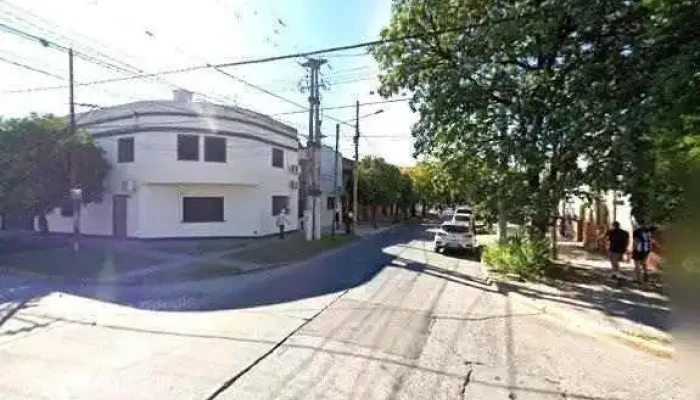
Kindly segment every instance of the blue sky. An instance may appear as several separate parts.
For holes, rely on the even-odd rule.
[[[391,0],[203,0],[195,1],[134,0],[7,0],[0,3],[0,22],[99,57],[121,66],[150,72],[206,63],[215,63],[338,46],[376,39],[382,26],[389,21]],[[198,99],[243,106],[269,114],[301,111],[298,107],[270,96],[212,70],[191,73],[165,76],[159,81],[141,79],[117,83],[79,87],[76,91],[76,102],[107,106],[131,101],[169,98],[175,85],[195,91]],[[67,91],[62,89],[17,93],[1,93],[10,90],[63,85],[67,76],[67,56],[62,52],[46,48],[25,39],[0,31],[0,59],[8,60],[48,72],[50,76],[0,61],[0,113],[5,116],[21,116],[33,111],[63,114],[67,111]],[[328,64],[322,71],[324,81],[330,85],[322,94],[322,106],[334,106],[381,100],[373,91],[377,87],[375,62],[360,49],[327,55]],[[384,113],[362,120],[361,153],[379,155],[398,165],[411,165],[412,142],[408,131],[415,118],[405,102],[378,106],[366,106],[361,111],[362,116],[383,108]],[[299,65],[301,58],[272,63],[230,68],[225,71],[297,103],[307,104],[307,95],[298,91],[298,84],[304,80],[305,70]],[[78,58],[75,65],[76,81],[81,82],[125,76],[124,73],[92,64]],[[307,133],[307,115],[301,113],[278,116],[283,121],[293,125],[301,132]],[[340,149],[347,156],[352,154],[351,128],[343,126]],[[326,116],[347,120],[354,118],[354,109],[325,111]],[[336,122],[324,117],[323,130],[325,135],[333,136]]]

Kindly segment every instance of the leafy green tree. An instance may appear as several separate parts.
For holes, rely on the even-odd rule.
[[[594,191],[618,187],[617,175],[631,177],[641,170],[638,148],[656,143],[643,114],[657,115],[659,94],[653,92],[667,89],[648,78],[665,70],[675,77],[677,61],[667,68],[658,62],[659,54],[680,53],[683,49],[669,50],[653,39],[669,38],[693,24],[672,22],[680,9],[690,8],[694,2],[650,1],[609,2],[602,0],[567,0],[558,2],[506,1],[486,0],[477,2],[460,0],[438,2],[427,0],[398,0],[393,3],[392,19],[381,35],[388,41],[375,47],[373,53],[381,68],[381,94],[389,96],[409,90],[412,94],[411,106],[421,115],[413,130],[418,154],[434,158],[447,165],[451,177],[470,187],[477,201],[492,209],[498,204],[507,205],[511,214],[520,214],[532,222],[533,232],[541,237],[554,217],[560,200],[568,195],[580,195],[584,186]],[[677,84],[674,95],[685,94],[697,98]],[[683,110],[693,109],[694,101],[683,101]],[[682,61],[688,74],[693,70],[686,57]],[[683,37],[689,41],[697,36],[687,32]],[[669,17],[656,23],[653,15]]]
[[[42,230],[49,230],[44,216],[47,212],[64,204],[69,198],[70,182],[67,167],[70,159],[76,172],[76,179],[83,192],[83,202],[88,203],[100,200],[104,189],[104,181],[109,170],[109,164],[105,159],[102,150],[96,146],[90,135],[81,131],[71,133],[67,128],[64,120],[49,115],[43,116],[33,114],[26,118],[1,120],[0,125],[0,211],[4,214],[31,214],[39,216]]]
[[[376,227],[376,207],[389,207],[393,210],[403,209],[406,214],[408,207],[414,204],[415,201],[413,187],[412,183],[407,175],[403,174],[399,168],[386,162],[383,158],[368,156],[361,160],[358,166],[358,199],[360,203],[367,206],[371,206],[373,223]]]

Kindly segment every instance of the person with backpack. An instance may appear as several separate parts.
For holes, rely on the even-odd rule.
[[[639,220],[639,225],[633,232],[633,252],[632,256],[634,263],[636,281],[641,283],[640,274],[640,270],[643,270],[643,281],[648,281],[648,273],[646,261],[652,249],[652,230],[648,227],[644,225],[643,221]]]

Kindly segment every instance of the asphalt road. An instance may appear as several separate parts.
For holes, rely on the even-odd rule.
[[[309,263],[241,277],[227,284],[189,287],[176,293],[129,287],[38,287],[30,282],[4,277],[4,300],[0,306],[0,398],[5,399],[513,399],[694,399],[687,388],[676,378],[673,362],[643,353],[615,342],[578,335],[513,302],[484,283],[479,262],[433,253],[425,227],[412,227],[369,238]]]

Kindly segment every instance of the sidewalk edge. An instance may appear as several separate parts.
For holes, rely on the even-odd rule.
[[[584,334],[592,337],[604,339],[611,339],[621,342],[638,350],[644,351],[655,356],[671,359],[675,357],[675,352],[672,347],[639,338],[616,329],[602,327],[588,318],[577,316],[558,306],[551,304],[542,304],[542,302],[510,290],[506,287],[508,283],[497,279],[489,278],[499,291],[523,305],[535,309],[566,328],[572,331]]]

